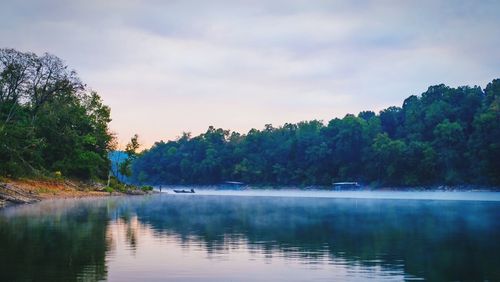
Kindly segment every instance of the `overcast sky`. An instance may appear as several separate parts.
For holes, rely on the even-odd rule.
[[[174,139],[184,131],[200,134],[210,125],[245,133],[252,128],[262,128],[267,122],[277,126],[287,122],[316,119],[327,120],[368,109],[377,111],[392,105],[400,105],[407,96],[424,92],[428,86],[443,83],[451,86],[476,85],[483,87],[493,79],[500,77],[500,1],[294,1],[154,1],[125,0],[117,1],[89,0],[72,1],[0,0],[0,46],[38,53],[48,52],[58,56],[78,72],[84,82],[99,93],[112,109],[112,130],[117,133],[122,145],[136,132],[146,147],[155,141]]]

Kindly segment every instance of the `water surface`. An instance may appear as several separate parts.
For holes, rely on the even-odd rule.
[[[448,193],[429,194],[373,193],[364,192],[344,193],[281,191],[199,191],[193,195],[174,195],[170,193],[143,197],[117,197],[101,199],[67,200],[48,201],[33,205],[8,208],[0,212],[0,281],[92,281],[97,280],[126,281],[356,281],[369,279],[377,281],[426,280],[438,281],[461,280],[481,280],[500,281],[500,203],[498,193],[469,192],[460,194]]]

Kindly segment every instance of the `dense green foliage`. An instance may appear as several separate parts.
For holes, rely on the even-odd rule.
[[[88,91],[79,79],[74,71],[70,71],[59,58],[49,54],[41,56],[31,53],[24,53],[11,49],[0,49],[0,176],[42,175],[53,174],[87,179],[106,176],[109,166],[109,162],[107,154],[111,147],[113,138],[108,131],[108,124],[110,120],[110,108],[102,104],[101,98],[94,92]]]
[[[335,118],[326,125],[316,120],[274,127],[267,124],[263,130],[252,129],[245,135],[211,127],[203,134],[193,137],[186,133],[176,141],[160,142],[144,152],[133,164],[133,177],[135,181],[148,183],[215,184],[227,180],[235,180],[256,184],[306,185],[317,184],[329,185],[333,181],[346,181],[350,180],[389,185],[418,185],[474,183],[490,185],[500,185],[500,79],[495,79],[483,90],[479,87],[463,87],[453,88],[443,85],[432,86],[419,97],[411,96],[404,101],[402,107],[390,107],[377,114],[371,111],[363,111],[356,116],[350,114],[341,119]]]
[[[119,167],[119,173],[124,176],[129,177],[132,175],[132,162],[134,161],[137,156],[137,151],[140,146],[140,145],[138,141],[138,136],[136,133],[131,139],[131,140],[126,146],[125,153],[127,156],[125,160],[118,165]]]

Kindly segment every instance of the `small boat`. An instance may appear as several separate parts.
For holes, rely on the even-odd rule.
[[[178,190],[174,189],[173,191],[176,193],[195,193],[194,189],[186,190],[182,189],[184,190]]]

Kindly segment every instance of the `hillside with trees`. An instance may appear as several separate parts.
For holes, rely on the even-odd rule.
[[[181,184],[218,184],[228,179],[253,184],[290,185],[328,185],[335,181],[358,181],[379,185],[448,185],[467,184],[500,185],[500,79],[495,79],[483,89],[477,86],[472,87],[466,86],[454,88],[443,85],[432,86],[419,96],[409,96],[400,107],[393,106],[376,113],[372,111],[364,111],[356,115],[349,114],[342,118],[334,118],[326,124],[319,120],[306,121],[295,124],[288,123],[278,127],[267,124],[262,130],[252,129],[246,135],[210,126],[205,133],[193,137],[188,133],[174,141],[158,142],[133,162],[133,180],[142,183]]]
[[[59,57],[48,54],[39,56],[33,53],[25,53],[10,49],[0,49],[0,176],[7,177],[60,175],[81,179],[107,178],[109,168],[108,151],[113,148],[113,138],[108,129],[110,118],[110,108],[105,105],[97,93],[88,89],[80,80],[75,71],[70,70]]]

